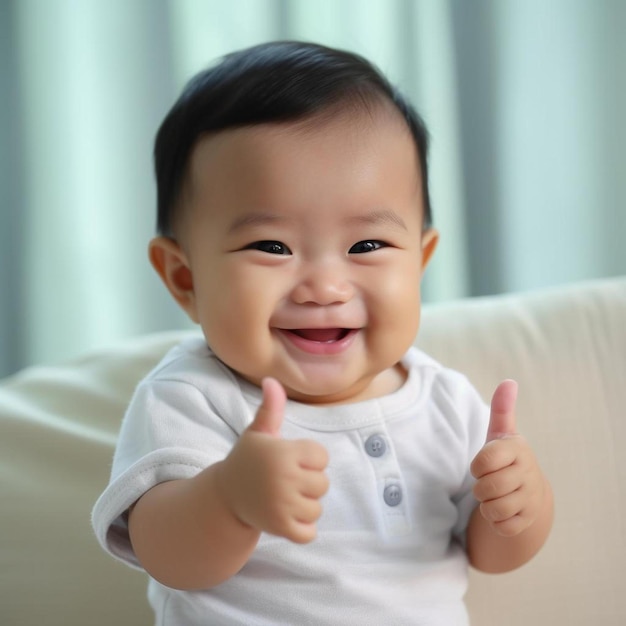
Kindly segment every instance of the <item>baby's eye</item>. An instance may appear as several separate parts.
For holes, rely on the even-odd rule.
[[[385,242],[377,240],[365,240],[357,243],[352,246],[349,251],[350,254],[355,254],[366,253],[374,251],[387,246]]]
[[[261,251],[269,254],[280,255],[290,255],[291,253],[290,249],[284,244],[278,241],[257,241],[246,246],[245,249],[252,249]]]

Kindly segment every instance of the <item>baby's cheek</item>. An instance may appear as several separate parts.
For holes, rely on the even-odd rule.
[[[394,365],[401,359],[412,344],[417,334],[419,323],[419,309],[413,308],[411,302],[399,303],[395,310],[388,311],[382,316],[370,327],[369,340],[369,346],[371,353],[376,354],[386,367]]]

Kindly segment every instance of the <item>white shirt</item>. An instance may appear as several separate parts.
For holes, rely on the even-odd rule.
[[[175,591],[150,580],[149,597],[159,624],[182,626],[206,624],[359,624],[413,624],[459,626],[469,623],[462,599],[467,587],[467,561],[462,545],[469,517],[476,504],[471,491],[470,463],[484,442],[490,412],[464,376],[447,369],[413,347],[402,360],[409,374],[406,383],[396,392],[378,399],[330,407],[319,407],[288,401],[282,431],[283,438],[318,440],[328,451],[330,489],[323,499],[317,539],[306,545],[294,544],[285,539],[263,534],[250,560],[236,576],[211,590],[196,592]],[[124,419],[114,459],[110,484],[97,502],[92,516],[97,539],[108,552],[135,567],[140,567],[130,545],[125,514],[130,505],[155,484],[168,480],[192,477],[206,467],[225,457],[253,418],[262,398],[260,390],[237,376],[213,355],[202,338],[187,340],[172,350],[138,387]]]

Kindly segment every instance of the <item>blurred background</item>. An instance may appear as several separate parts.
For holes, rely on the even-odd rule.
[[[425,302],[527,290],[626,273],[626,8],[622,0],[0,0],[0,376],[32,363],[55,362],[142,333],[189,326],[148,264],[146,250],[155,222],[152,145],[157,127],[188,78],[226,52],[272,39],[303,39],[357,51],[376,63],[410,98],[425,118],[432,134],[431,177],[435,222],[443,238],[425,282]]]

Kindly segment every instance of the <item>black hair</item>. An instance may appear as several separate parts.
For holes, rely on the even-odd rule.
[[[432,220],[428,186],[428,132],[422,118],[400,92],[367,60],[356,54],[311,43],[283,41],[263,44],[226,55],[218,64],[201,72],[190,80],[160,126],[156,137],[154,155],[157,190],[157,229],[161,235],[172,236],[173,217],[179,201],[191,154],[198,140],[206,134],[241,127],[269,123],[282,123],[301,120],[328,112],[334,106],[349,102],[362,106],[387,101],[393,104],[407,124],[416,145],[421,174],[424,206],[424,228],[430,226]]]

